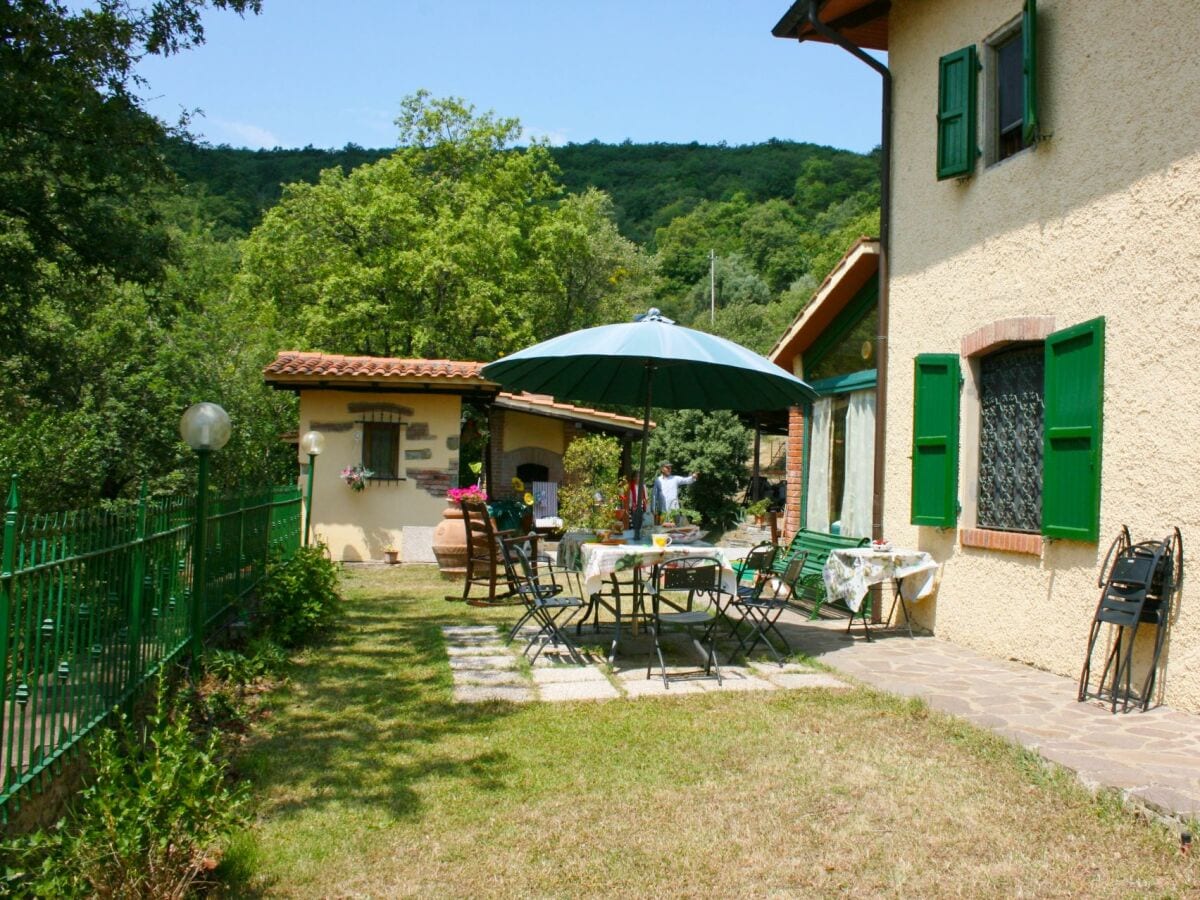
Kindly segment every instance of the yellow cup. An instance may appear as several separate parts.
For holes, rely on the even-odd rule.
[[[655,547],[660,549],[664,548],[670,544],[672,540],[671,536],[663,533],[656,533],[652,535],[652,542]]]

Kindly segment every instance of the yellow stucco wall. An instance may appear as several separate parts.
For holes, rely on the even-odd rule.
[[[457,473],[460,426],[460,400],[457,396],[326,391],[303,391],[300,397],[300,434],[314,428],[325,435],[326,447],[318,459],[314,475],[313,520],[314,534],[326,543],[334,559],[349,560],[381,559],[383,548],[391,543],[404,553],[404,526],[436,527],[446,506],[443,487],[439,496],[424,487],[416,472]],[[367,403],[395,404],[412,409],[412,415],[402,415],[401,468],[411,474],[406,481],[371,483],[363,492],[353,492],[339,477],[343,468],[361,463],[362,413],[350,412],[349,405]],[[425,423],[428,429],[414,429],[410,437],[408,424]],[[300,453],[301,464],[307,464],[307,455]],[[422,458],[405,458],[419,454]]]
[[[985,38],[1022,9],[1019,0],[893,0],[889,60],[895,76],[894,185],[885,533],[895,544],[921,547],[945,562],[937,597],[914,606],[914,615],[941,637],[1073,677],[1079,672],[1097,596],[1096,579],[1104,552],[1123,522],[1138,540],[1162,536],[1175,524],[1184,530],[1187,570],[1200,576],[1200,556],[1191,551],[1200,537],[1200,419],[1196,400],[1200,392],[1200,120],[1196,86],[1200,85],[1200,20],[1194,0],[1130,5],[1110,0],[1039,0],[1042,144],[988,168],[980,159],[971,178],[937,182],[935,172],[938,57]],[[1100,316],[1107,318],[1100,544],[1052,541],[1038,557],[961,547],[956,532],[910,526],[913,359],[919,352],[960,352],[962,337],[995,320],[1024,316],[1054,316],[1056,330]],[[1200,593],[1185,586],[1168,650],[1165,702],[1200,711]],[[974,499],[960,466],[960,500],[969,515]],[[975,449],[972,423],[964,423],[963,456]]]
[[[533,415],[513,410],[506,410],[504,419],[505,423],[504,447],[508,450],[529,447],[535,447],[560,455],[564,452],[564,435],[563,422],[558,419]]]

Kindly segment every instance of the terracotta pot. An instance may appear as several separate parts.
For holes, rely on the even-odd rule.
[[[398,563],[398,551],[394,550],[385,550],[384,553],[385,561],[389,564],[393,565]]]
[[[466,526],[461,507],[454,506],[443,510],[443,520],[436,526],[432,541],[432,548],[442,575],[450,579],[464,579],[466,574],[467,552]]]

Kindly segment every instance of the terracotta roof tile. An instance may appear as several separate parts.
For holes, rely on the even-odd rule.
[[[480,373],[484,363],[465,361],[421,359],[409,359],[342,355],[292,351],[280,351],[273,362],[264,368],[264,375],[268,378],[283,376],[349,377],[387,378],[420,377],[469,378],[484,381]]]

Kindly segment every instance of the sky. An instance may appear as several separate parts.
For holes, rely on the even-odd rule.
[[[790,6],[790,0],[264,0],[262,15],[245,17],[215,9],[205,13],[206,44],[171,57],[145,59],[137,71],[149,82],[141,89],[151,113],[174,123],[183,110],[202,110],[190,130],[210,143],[254,148],[357,145],[374,148],[395,146],[399,101],[423,87],[437,97],[460,97],[480,110],[519,119],[528,134],[559,144],[591,141],[750,144],[773,138],[816,143],[865,152],[880,143],[879,76],[837,47],[773,38],[769,31]]]

